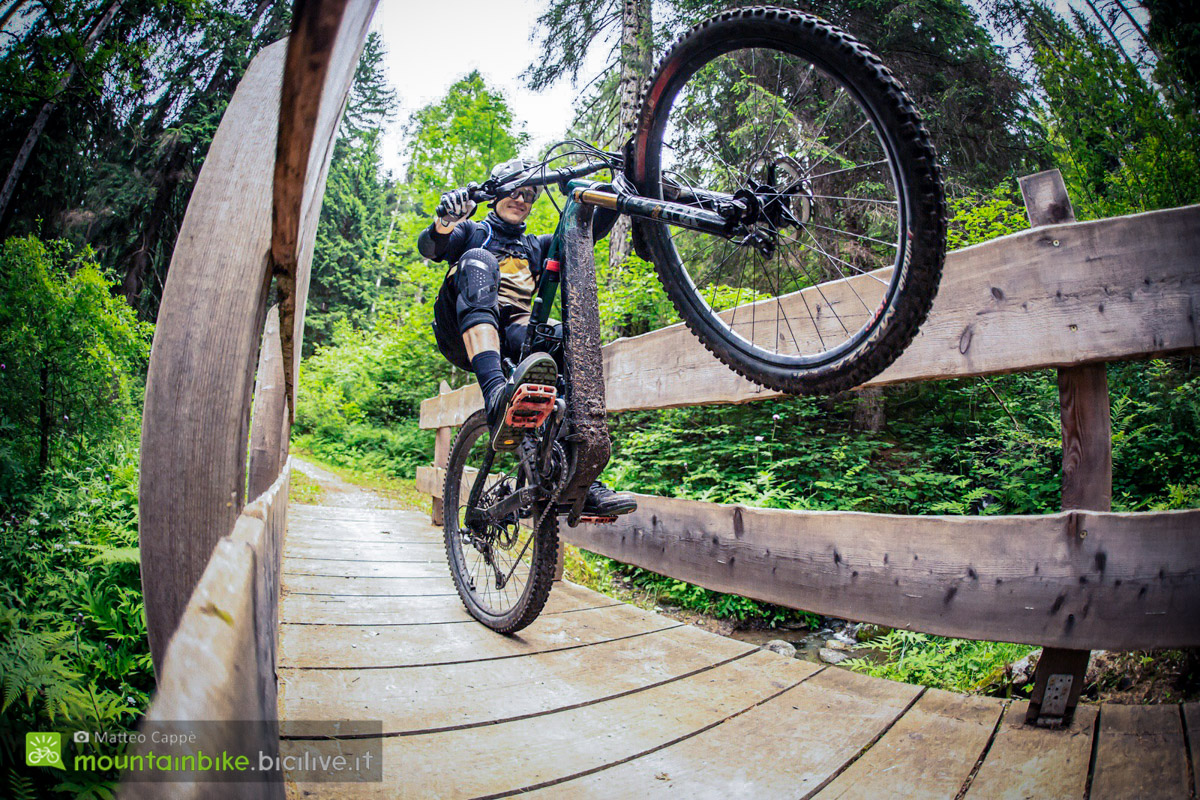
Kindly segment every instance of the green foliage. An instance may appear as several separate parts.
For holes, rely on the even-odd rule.
[[[648,494],[768,507],[912,514],[1028,514],[1058,512],[1061,498],[1061,428],[1057,388],[1052,373],[1038,372],[988,379],[905,386],[886,395],[887,430],[875,435],[853,429],[853,396],[789,398],[741,406],[707,407],[623,413],[612,419],[614,454],[605,474],[611,485]],[[1114,508],[1120,510],[1194,506],[1200,474],[1200,411],[1196,367],[1187,361],[1116,364],[1109,368],[1113,412]]]
[[[38,797],[54,791],[79,797],[103,796],[115,786],[116,774],[85,775],[24,768],[23,743],[26,731],[131,730],[148,705],[154,682],[146,632],[137,553],[137,496],[136,419],[123,424],[112,441],[49,470],[40,489],[20,498],[20,506],[0,518],[0,609],[0,767],[12,787],[38,786]]]
[[[601,338],[606,342],[622,336],[639,335],[681,321],[659,280],[654,265],[633,255],[628,257],[618,270],[611,267],[607,256],[608,244],[606,240],[597,247],[595,258],[600,301]]]
[[[1077,217],[1086,220],[1149,210],[1186,205],[1200,200],[1200,118],[1195,113],[1173,117],[1159,93],[1113,46],[1102,31],[1081,14],[1075,14],[1071,23],[1035,11],[1028,31],[1041,90],[1046,94],[1043,114],[1055,165],[1062,170]]]
[[[437,393],[438,381],[448,376],[451,368],[435,349],[428,323],[433,311],[423,305],[402,316],[390,308],[380,315],[373,328],[364,331],[344,325],[336,326],[332,342],[302,364],[298,408],[294,429],[298,443],[336,464],[361,466],[396,476],[413,477],[417,465],[427,463],[433,433],[417,429],[416,420],[420,400]],[[427,310],[430,317],[421,317],[420,310]]]
[[[102,264],[124,276],[121,292],[150,319],[155,315],[175,238],[200,167],[234,89],[256,51],[287,33],[292,4],[281,0],[81,0],[77,2],[16,1],[5,6],[17,16],[7,20],[0,67],[0,161],[8,171],[40,114],[49,111],[48,123],[36,141],[9,208],[0,221],[5,233],[46,235],[92,246]],[[110,9],[114,12],[103,31],[97,24]]]
[[[474,71],[452,85],[443,99],[414,113],[407,126],[411,154],[406,179],[416,210],[428,220],[441,193],[472,181],[479,182],[486,178],[494,165],[515,157],[528,139],[515,119],[502,93],[488,86],[478,71]]]
[[[87,252],[74,256],[62,241],[45,244],[32,237],[8,239],[0,249],[0,430],[4,431],[0,449],[0,508],[13,502],[14,495],[33,484],[46,469],[63,457],[68,447],[84,448],[88,442],[104,440],[133,416],[132,392],[149,348],[149,326],[138,322],[130,308],[110,294],[109,284]]]
[[[311,354],[317,346],[328,342],[335,325],[343,320],[365,325],[394,284],[395,276],[388,259],[395,226],[396,187],[389,176],[382,175],[381,128],[394,113],[397,101],[382,72],[381,64],[385,51],[378,32],[369,34],[358,65],[330,167],[313,256],[311,281],[306,318],[305,354]]]
[[[867,646],[881,652],[886,659],[880,664],[862,657],[845,661],[846,667],[872,676],[959,692],[982,691],[1003,677],[1005,666],[1024,657],[1035,648],[1025,645],[952,639],[897,629],[880,638],[867,642]]]
[[[984,242],[1029,228],[1025,210],[1015,186],[1015,181],[1008,180],[1001,183],[989,194],[969,192],[950,199],[947,238],[947,250],[953,250]]]

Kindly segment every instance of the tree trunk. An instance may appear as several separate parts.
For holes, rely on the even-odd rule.
[[[57,100],[69,86],[77,69],[77,62],[73,60],[60,81],[54,96],[43,105],[19,150],[0,190],[0,220],[4,219],[18,182],[37,142],[57,104]],[[86,58],[94,45],[112,20],[124,0],[117,0],[110,5],[93,26],[83,45],[83,57]]]
[[[618,85],[620,142],[627,140],[634,132],[641,88],[650,73],[652,54],[652,25],[650,0],[622,0],[622,30],[620,64],[620,76]],[[631,251],[631,224],[628,217],[620,215],[609,236],[610,247],[609,263],[612,268],[619,268]]]
[[[39,375],[40,386],[39,401],[39,452],[38,471],[39,475],[43,474],[48,467],[49,459],[49,447],[50,435],[53,423],[51,416],[51,406],[49,394],[49,371],[47,366],[43,365]]]
[[[152,266],[153,255],[157,249],[166,218],[170,212],[172,199],[182,181],[184,168],[189,156],[188,150],[177,139],[167,147],[151,175],[150,183],[155,189],[154,199],[141,227],[141,231],[127,251],[128,262],[122,284],[122,293],[130,305],[136,308],[149,270]],[[229,90],[233,87],[234,67],[232,47],[243,36],[248,36],[273,0],[260,0],[255,10],[243,23],[239,35],[226,43],[220,54],[217,67],[205,87],[198,95],[201,103],[212,96]]]
[[[882,387],[870,387],[858,391],[853,417],[852,426],[855,430],[877,433],[881,432],[885,426],[886,422],[884,391]]]

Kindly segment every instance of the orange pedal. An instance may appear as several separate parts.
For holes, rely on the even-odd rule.
[[[578,519],[580,523],[598,524],[605,524],[614,523],[618,517],[614,516],[582,516]]]
[[[524,429],[537,427],[544,423],[553,411],[557,394],[555,387],[538,384],[524,384],[518,387],[509,405],[504,421],[510,427]]]

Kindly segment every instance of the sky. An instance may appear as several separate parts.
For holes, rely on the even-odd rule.
[[[535,22],[546,2],[517,2],[513,0],[450,0],[446,2],[416,2],[412,0],[380,0],[370,29],[381,33],[386,49],[385,72],[399,99],[401,110],[384,137],[383,165],[400,177],[405,160],[400,127],[412,112],[440,99],[455,81],[477,68],[490,86],[503,92],[517,120],[532,137],[526,155],[532,155],[560,137],[571,120],[575,94],[602,70],[608,47],[595,47],[575,89],[567,78],[544,92],[535,93],[525,87],[519,75],[536,57],[535,43],[529,39]]]

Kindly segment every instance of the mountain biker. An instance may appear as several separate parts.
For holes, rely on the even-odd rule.
[[[482,223],[469,219],[477,208],[465,187],[443,193],[433,223],[418,236],[418,251],[426,258],[451,264],[435,302],[433,327],[439,351],[453,364],[476,375],[483,396],[494,449],[510,449],[501,445],[516,437],[509,436],[505,421],[519,386],[530,383],[554,383],[561,366],[561,347],[555,354],[534,353],[520,363],[506,380],[502,366],[502,357],[517,361],[527,332],[535,288],[552,236],[526,234],[525,225],[541,187],[526,186],[493,201]],[[613,492],[597,480],[590,487],[583,508],[583,516],[614,516],[635,511],[636,501],[631,494]],[[518,158],[494,166],[490,178],[508,183],[535,165]],[[556,331],[561,337],[561,324]]]

